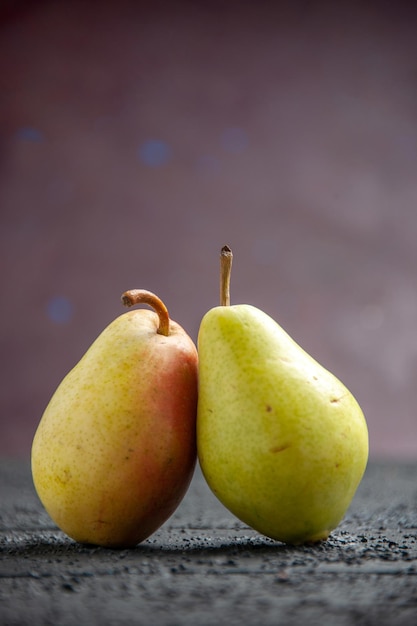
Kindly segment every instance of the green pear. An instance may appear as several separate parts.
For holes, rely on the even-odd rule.
[[[242,521],[264,535],[289,544],[296,544],[325,540],[345,515],[364,473],[368,457],[368,430],[362,410],[350,391],[333,375],[308,354],[268,315],[252,305],[242,304],[231,306],[228,291],[232,254],[226,246],[222,251],[222,267],[227,260],[229,270],[223,270],[222,305],[209,310],[202,319],[198,337],[199,365],[199,390],[197,420],[197,443],[199,462],[208,484],[220,501]]]
[[[136,309],[120,315],[101,333],[78,363],[65,377],[53,395],[40,421],[32,444],[32,472],[34,484],[41,501],[52,519],[67,535],[79,542],[112,547],[134,546],[152,534],[174,511],[182,499],[190,483],[196,462],[197,352],[194,343],[180,325],[169,319],[165,305],[153,294],[144,290],[132,290],[121,296],[127,307],[144,301],[156,310]]]

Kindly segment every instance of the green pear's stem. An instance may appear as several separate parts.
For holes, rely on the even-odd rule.
[[[232,250],[226,245],[221,249],[220,260],[220,306],[230,306],[230,281],[233,257]]]
[[[130,307],[136,304],[148,304],[155,310],[159,318],[159,325],[156,333],[168,336],[169,334],[169,324],[170,320],[167,308],[158,296],[149,291],[141,289],[133,289],[123,293],[121,297],[122,302],[125,306]]]

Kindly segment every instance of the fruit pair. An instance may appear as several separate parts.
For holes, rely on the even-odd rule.
[[[197,453],[204,476],[216,496],[242,521],[273,539],[295,544],[325,539],[343,517],[362,478],[368,458],[368,436],[366,423],[359,405],[344,385],[298,346],[274,320],[250,304],[230,306],[229,287],[232,253],[226,245],[221,251],[221,306],[211,309],[202,319],[198,339],[198,353],[189,335],[170,318],[164,305],[154,294],[140,289],[127,292],[121,297],[127,306],[145,302],[156,310],[137,309],[120,316],[107,327],[57,389],[45,411],[35,435],[32,450],[32,472],[36,490],[48,513],[60,528],[76,541],[114,547],[133,546],[148,537],[172,514],[184,496],[193,475]]]

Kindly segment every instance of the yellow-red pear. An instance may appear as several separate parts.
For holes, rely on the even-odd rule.
[[[157,310],[135,309],[119,316],[101,333],[78,363],[61,382],[50,401],[39,423],[32,445],[32,473],[35,487],[42,503],[53,520],[67,535],[79,542],[112,547],[133,546],[145,539],[161,526],[174,511],[184,496],[193,474],[196,458],[195,428],[197,397],[197,352],[194,343],[181,326],[170,319],[165,306],[155,295],[143,290],[134,290],[124,293],[123,300],[127,306],[145,301]]]

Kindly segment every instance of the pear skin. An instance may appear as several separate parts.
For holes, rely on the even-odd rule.
[[[252,305],[215,306],[202,319],[198,337],[199,365],[199,390],[197,424],[197,442],[200,465],[210,488],[222,503],[243,522],[270,538],[292,544],[324,540],[340,522],[348,508],[365,471],[368,457],[368,430],[362,410],[348,389],[333,375],[311,357],[269,316]]]
[[[51,399],[42,417],[34,437],[32,449],[32,472],[34,484],[41,501],[52,519],[67,535],[79,542],[111,547],[131,547],[147,538],[172,514],[184,496],[192,477],[196,460],[197,353],[195,345],[180,325],[170,319],[168,335],[158,333],[160,319],[153,310],[137,309],[125,313],[114,320],[99,336],[78,363],[65,377]]]

